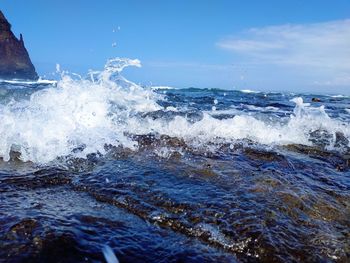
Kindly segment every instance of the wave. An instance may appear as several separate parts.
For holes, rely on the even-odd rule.
[[[253,105],[245,104],[247,105],[243,105],[248,109],[254,111],[268,111],[277,112],[282,111],[277,107],[272,106],[260,107]]]
[[[155,134],[179,138],[192,147],[206,147],[211,144],[232,143],[241,139],[248,139],[258,143],[271,145],[300,144],[311,145],[310,134],[314,131],[324,131],[330,135],[330,148],[335,142],[337,132],[341,132],[346,138],[350,138],[350,129],[348,125],[328,116],[323,106],[316,108],[304,103],[301,97],[292,100],[296,104],[293,114],[286,119],[279,121],[260,120],[252,116],[235,112],[235,116],[227,119],[217,119],[209,113],[204,111],[200,113],[198,118],[191,119],[187,114],[181,114],[182,110],[174,107],[163,107],[161,102],[168,100],[165,96],[150,89],[145,89],[126,79],[120,74],[126,66],[142,66],[138,60],[116,58],[108,61],[103,71],[91,72],[89,78],[83,79],[76,79],[64,73],[55,86],[50,86],[32,93],[29,98],[13,100],[5,104],[0,104],[0,117],[2,121],[0,125],[0,157],[6,161],[10,160],[11,152],[18,152],[21,160],[44,164],[63,156],[71,156],[79,158],[85,158],[92,153],[104,154],[108,151],[106,146],[120,146],[136,151],[140,146],[134,135],[142,135]],[[164,116],[154,117],[154,113],[164,112]]]
[[[349,96],[344,95],[340,94],[338,95],[326,95],[333,98],[348,98]]]
[[[154,90],[167,90],[176,89],[174,87],[168,86],[151,86],[151,89]]]
[[[39,84],[44,84],[53,85],[57,84],[57,81],[55,80],[42,79],[40,78],[36,81],[19,80],[13,79],[15,80],[1,80],[0,78],[0,83],[11,84],[23,85],[24,84],[28,85]]]
[[[240,92],[245,93],[260,93],[260,91],[256,91],[247,89],[242,89],[244,90],[239,90]]]

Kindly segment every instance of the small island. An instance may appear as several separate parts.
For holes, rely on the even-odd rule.
[[[4,15],[0,9],[0,79],[9,80],[13,79],[26,80],[37,80],[38,76],[32,63],[29,56],[28,52],[25,47],[22,34],[20,34],[20,39],[16,38],[16,37],[11,30],[11,24],[7,20]]]

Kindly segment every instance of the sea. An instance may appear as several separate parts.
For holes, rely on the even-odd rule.
[[[138,60],[116,58],[108,61],[102,71],[91,71],[85,77],[60,71],[59,81],[42,81],[34,82],[0,81],[0,262],[281,262],[350,262],[350,97],[345,95],[255,91],[251,90],[224,90],[219,87],[208,89],[141,86],[123,77],[122,70],[128,66],[141,66]]]

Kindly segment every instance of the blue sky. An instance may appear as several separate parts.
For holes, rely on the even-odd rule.
[[[0,0],[0,8],[11,23],[15,34],[23,33],[26,45],[39,74],[49,77],[58,62],[63,69],[82,74],[89,69],[101,69],[108,58],[117,57],[139,58],[144,66],[140,69],[128,69],[125,73],[130,80],[147,85],[166,85],[178,87],[190,87],[266,90],[312,91],[324,93],[350,93],[350,32],[350,0],[266,1],[218,1],[210,0],[164,1],[146,0],[110,1],[106,0],[88,1]]]

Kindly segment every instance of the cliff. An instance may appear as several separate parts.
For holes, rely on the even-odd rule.
[[[33,80],[37,80],[38,76],[33,65],[31,61],[28,53],[25,47],[23,39],[22,34],[20,35],[20,39],[17,39],[11,30],[11,25],[0,10],[0,79],[16,79]]]

